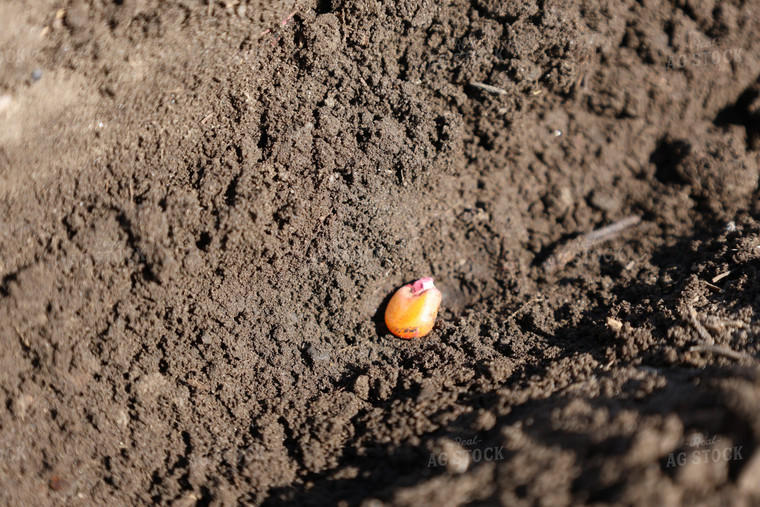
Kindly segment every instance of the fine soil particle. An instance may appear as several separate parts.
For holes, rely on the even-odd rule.
[[[0,6],[0,502],[11,505],[95,505],[148,503],[181,505],[284,504],[406,505],[623,503],[628,504],[754,503],[760,501],[760,342],[760,206],[760,2],[459,0],[414,2],[385,0],[201,1],[10,0]],[[398,340],[383,327],[383,306],[398,287],[423,276],[434,276],[444,298],[435,330],[425,339]],[[545,270],[546,260],[581,235],[631,216],[642,221],[604,242],[589,244],[557,270]]]

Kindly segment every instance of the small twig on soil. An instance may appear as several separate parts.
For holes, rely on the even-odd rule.
[[[689,352],[705,352],[728,357],[737,361],[746,360],[754,362],[754,358],[750,355],[732,350],[732,349],[714,344],[714,339],[700,321],[697,313],[693,307],[689,304],[688,309],[688,320],[699,336],[701,342],[696,345],[689,348]],[[742,327],[746,324],[740,321],[727,320],[724,322],[736,327]]]
[[[712,283],[716,283],[731,274],[731,270],[724,272],[712,278]]]
[[[730,319],[726,319],[714,316],[707,316],[703,318],[703,324],[705,328],[716,332],[720,332],[727,328],[740,329],[749,327],[747,323],[740,320]]]
[[[754,359],[752,356],[739,352],[730,349],[725,347],[714,345],[696,345],[689,348],[689,352],[706,352],[718,355],[722,355],[738,361],[745,360],[753,361]]]
[[[299,11],[299,9],[295,9],[284,19],[281,21],[280,26],[285,27],[288,23]],[[271,32],[271,29],[267,29],[258,34],[258,39]],[[279,36],[271,43],[273,48],[275,46],[280,37]]]
[[[714,339],[710,334],[699,321],[698,316],[696,312],[692,306],[689,306],[688,309],[689,313],[688,315],[690,323],[697,333],[701,339],[705,344],[710,346],[714,344]]]
[[[562,268],[583,251],[591,248],[597,244],[614,238],[629,228],[633,227],[641,222],[641,217],[634,215],[620,220],[609,225],[595,230],[585,234],[569,242],[561,247],[542,264],[545,271],[552,273]]]
[[[283,27],[298,13],[299,9],[295,9],[281,22],[281,26],[283,26]]]
[[[507,95],[508,93],[506,90],[490,85],[480,82],[470,82],[470,86],[478,88],[491,93],[502,95]]]
[[[508,316],[506,320],[510,320],[512,319],[519,313],[530,306],[532,304],[536,302],[542,301],[543,299],[540,295],[536,295],[531,298],[531,299]]]
[[[583,236],[586,241],[595,242],[607,240],[612,238],[629,228],[640,223],[641,217],[633,215],[620,220],[609,225],[590,232]]]

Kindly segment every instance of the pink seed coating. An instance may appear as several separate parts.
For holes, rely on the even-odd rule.
[[[412,295],[417,295],[424,291],[434,287],[434,281],[432,277],[426,277],[418,280],[412,283]]]

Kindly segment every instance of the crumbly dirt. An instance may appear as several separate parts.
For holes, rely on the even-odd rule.
[[[0,503],[11,505],[94,505],[150,503],[178,505],[287,504],[347,505],[576,504],[582,503],[748,505],[760,501],[760,319],[760,208],[757,201],[760,158],[760,1],[506,1],[299,0],[295,2],[191,0],[7,0],[0,7]],[[420,340],[396,340],[382,325],[383,306],[396,287],[432,275],[444,296],[433,334]],[[602,243],[584,244],[580,235],[634,215],[643,221]],[[549,270],[547,260],[572,240],[581,246],[570,262]]]

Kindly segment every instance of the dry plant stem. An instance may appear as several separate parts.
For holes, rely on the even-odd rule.
[[[725,319],[714,316],[703,317],[703,324],[705,328],[717,332],[719,332],[727,328],[737,329],[746,328],[748,327],[747,323],[739,320],[731,319]]]
[[[535,302],[539,302],[543,300],[542,296],[537,295],[534,296],[527,302],[521,306],[511,314],[508,316],[506,320],[510,320],[514,318],[517,314],[521,312],[527,308]]]
[[[730,270],[725,272],[724,272],[712,278],[712,283],[716,283],[722,279],[730,275],[732,271]]]
[[[585,240],[593,243],[610,239],[616,236],[625,230],[641,222],[641,217],[634,215],[620,220],[609,225],[590,232],[582,236]]]
[[[697,313],[692,306],[688,306],[688,312],[689,322],[694,328],[701,339],[702,343],[689,348],[689,352],[705,352],[724,356],[739,361],[744,360],[754,362],[754,358],[752,356],[732,350],[726,347],[715,345],[713,337],[711,335],[700,322]],[[736,321],[729,321],[733,323]]]
[[[689,348],[689,352],[706,352],[718,355],[722,355],[738,361],[745,360],[751,361],[755,360],[749,355],[734,351],[725,347],[714,345],[697,345]]]
[[[595,230],[585,234],[567,243],[561,247],[543,263],[544,271],[551,273],[561,269],[580,253],[587,249],[591,248],[597,244],[611,239],[617,236],[629,228],[633,227],[641,222],[641,217],[634,215],[620,220],[609,225]]]
[[[488,92],[501,95],[505,95],[509,93],[505,90],[494,86],[479,82],[470,82],[470,85]]]
[[[697,314],[693,307],[690,306],[688,307],[689,313],[688,315],[690,323],[696,331],[700,338],[705,344],[710,345],[714,345],[714,340],[710,334],[699,321]]]

